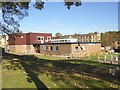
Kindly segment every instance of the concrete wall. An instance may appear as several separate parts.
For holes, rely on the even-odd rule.
[[[35,51],[33,45],[9,45],[9,52],[16,53],[25,53],[23,54],[28,53],[35,53]]]
[[[101,52],[101,44],[80,44],[80,46],[77,45],[79,44],[72,44],[71,47],[72,51],[71,49],[72,52],[70,53],[74,55],[77,54],[82,54],[80,55],[85,54],[93,54],[91,53],[95,54]],[[83,50],[79,47],[84,47],[86,49],[84,50]],[[75,49],[75,47],[78,47],[78,50]]]
[[[40,50],[41,54],[55,55],[69,54],[71,53],[71,47],[70,49],[71,45],[72,44],[53,44],[49,45],[42,45],[40,46]],[[60,47],[59,48],[58,52],[57,50],[56,52],[56,46]],[[53,49],[51,52],[50,48],[52,45]],[[48,49],[46,51],[46,46],[48,46]]]
[[[84,54],[99,53],[101,50],[101,44],[99,43],[88,43],[84,44],[80,44],[80,46],[77,45],[79,44],[46,44],[40,45],[40,52],[41,54],[45,54],[48,55],[46,54],[51,55],[60,55],[71,54],[75,55],[76,54],[81,54],[86,53]],[[36,53],[36,49],[35,46],[31,45],[9,45],[9,50],[10,52],[19,53],[24,53],[22,54],[27,53]],[[59,48],[58,52],[57,50],[56,52],[56,46],[60,47]],[[51,52],[50,48],[52,45],[53,49]],[[80,47],[87,49],[83,51]],[[48,49],[46,49],[46,46],[48,46]],[[75,48],[78,47],[78,49]]]
[[[101,51],[101,44],[99,43],[95,43],[97,44],[93,43],[91,44],[80,44],[80,46],[77,45],[79,44],[57,44],[45,45],[41,45],[40,48],[42,54],[58,55],[72,54],[74,55],[77,54],[84,54],[82,53],[87,54],[95,53],[93,54],[98,53]],[[57,51],[55,50],[55,46],[59,46],[59,51]],[[50,46],[53,46],[53,51],[50,51]],[[84,47],[86,50],[83,51],[80,47]],[[46,46],[48,46],[48,50],[45,50]],[[75,48],[78,47],[78,49]]]

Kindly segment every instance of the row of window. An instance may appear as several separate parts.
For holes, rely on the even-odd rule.
[[[45,40],[44,39],[44,37],[42,36],[37,36],[37,41]],[[51,40],[51,37],[49,36],[48,35],[47,40]]]
[[[52,46],[48,47],[50,46],[45,46],[45,50],[49,51],[47,50],[53,51],[55,48],[55,51],[59,51],[59,46],[55,46],[55,47]]]
[[[37,41],[45,40],[44,39],[44,37],[42,36],[37,36]],[[51,37],[49,36],[48,35],[47,40],[51,40]],[[23,36],[19,37],[22,38],[23,38]]]
[[[54,51],[59,51],[59,46],[54,46],[56,47],[50,46],[45,46],[45,48],[43,48],[47,51],[50,50],[51,51],[56,50]],[[80,46],[75,46],[75,50],[81,50],[79,49],[86,50],[86,47],[85,46],[79,47]]]
[[[101,37],[99,36],[81,36],[78,38],[83,39],[90,39],[95,38],[99,39]]]
[[[54,46],[56,47],[50,46],[45,46],[45,48],[43,47],[47,52],[48,50],[53,51],[55,48],[55,51],[59,51],[59,46]],[[75,50],[81,50],[79,49],[86,50],[86,47],[85,46],[79,47],[80,46],[75,46]]]

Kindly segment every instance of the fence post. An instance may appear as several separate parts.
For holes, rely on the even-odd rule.
[[[115,71],[113,67],[113,70],[112,75],[114,76],[115,75]]]
[[[67,53],[66,55],[66,59],[69,59],[67,57]]]
[[[100,60],[99,53],[98,55],[98,62]]]
[[[104,55],[104,62],[106,62],[106,55]]]
[[[116,61],[118,61],[118,57],[116,57]]]
[[[90,58],[90,52],[89,54],[89,60]]]
[[[62,55],[62,61],[63,59],[63,53]]]
[[[75,53],[75,59],[77,59],[77,53]]]
[[[113,56],[111,54],[111,64],[113,60]]]

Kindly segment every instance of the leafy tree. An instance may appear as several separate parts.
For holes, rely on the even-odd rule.
[[[0,23],[1,32],[3,32],[7,34],[15,33],[19,33],[20,32],[19,28],[20,26],[19,21],[23,19],[23,18],[28,16],[30,14],[28,13],[30,2],[31,4],[31,0],[28,0],[28,2],[0,2],[0,6],[2,9],[2,13],[3,23]],[[81,1],[79,0],[64,0],[65,7],[66,5],[69,10],[72,5],[79,6],[81,5]],[[46,3],[41,0],[36,0],[36,2],[34,2],[33,7],[34,7],[38,10],[43,10],[44,8],[44,4]]]
[[[54,35],[57,37],[59,37],[63,35],[59,32],[58,32]]]
[[[115,43],[115,42],[120,40],[120,31],[110,31],[108,32],[102,33],[101,36],[101,42],[102,46],[110,46],[114,47]]]

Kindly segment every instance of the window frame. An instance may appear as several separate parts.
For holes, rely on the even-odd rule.
[[[53,46],[52,46],[50,46],[50,51],[51,51],[54,51],[53,50]],[[51,49],[51,47],[52,47],[52,50]]]
[[[48,50],[50,48],[47,46],[45,46],[45,50]]]
[[[60,46],[55,46],[55,51],[59,51],[59,47]],[[56,48],[58,47],[58,49]]]
[[[49,36],[47,36],[47,40],[52,40],[51,39],[51,37]],[[49,38],[50,39],[48,39],[48,38]]]
[[[44,41],[44,36],[37,36],[37,40],[37,41]],[[38,40],[39,37],[40,39],[41,40]],[[42,38],[43,39],[41,39],[41,38]]]

